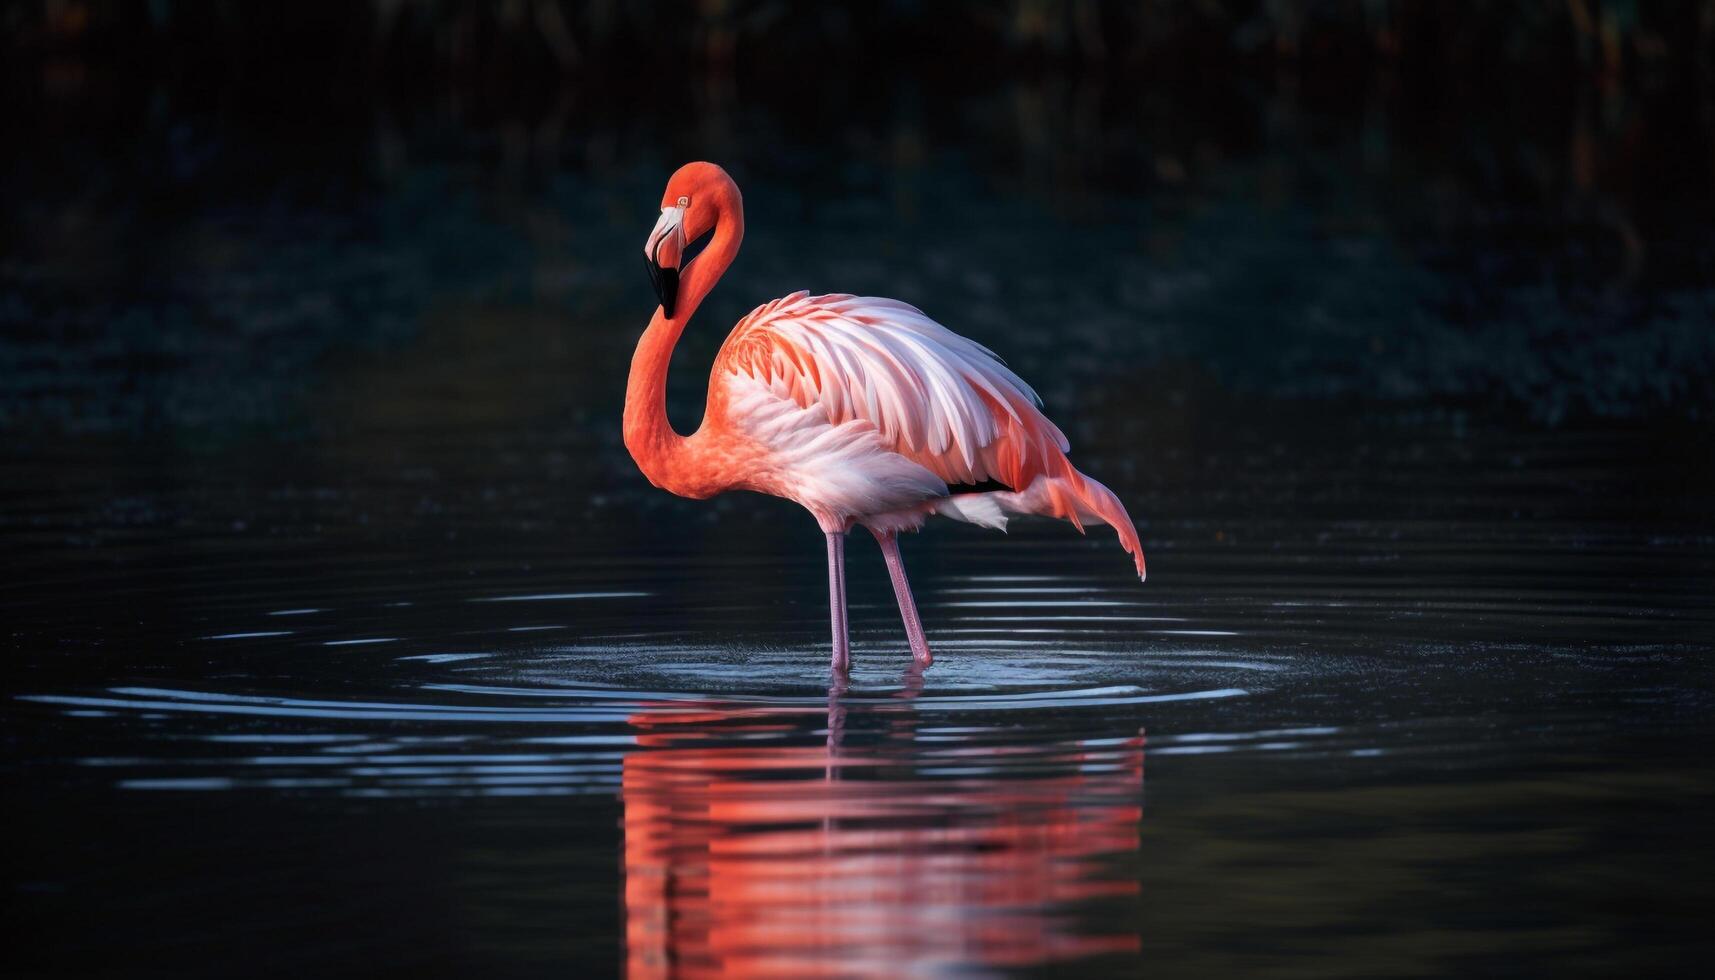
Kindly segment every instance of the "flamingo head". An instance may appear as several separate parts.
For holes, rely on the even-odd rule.
[[[665,315],[670,319],[675,315],[681,273],[688,261],[686,246],[709,233],[723,215],[738,215],[738,190],[731,178],[717,165],[699,162],[682,166],[669,181],[663,199],[660,216],[645,243],[644,252],[650,277]]]

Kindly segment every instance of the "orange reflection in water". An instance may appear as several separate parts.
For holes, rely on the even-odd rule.
[[[1143,738],[1006,747],[917,739],[911,706],[884,707],[890,727],[873,747],[842,746],[845,710],[836,691],[830,699],[827,745],[731,745],[732,740],[803,730],[802,712],[788,709],[718,709],[635,716],[643,749],[626,756],[623,775],[628,971],[633,978],[690,977],[913,976],[987,967],[1013,967],[1140,948],[1137,934],[1080,934],[1067,903],[1138,894],[1137,880],[1105,878],[1099,856],[1136,849],[1141,811]]]

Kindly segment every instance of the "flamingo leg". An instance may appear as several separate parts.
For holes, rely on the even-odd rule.
[[[829,596],[832,639],[832,670],[838,675],[844,675],[849,669],[849,646],[845,581],[844,549],[845,533],[829,532],[827,536]]]
[[[900,554],[896,533],[876,533],[876,537],[883,553],[915,662],[919,667],[926,667],[932,664],[933,658],[926,640]]]

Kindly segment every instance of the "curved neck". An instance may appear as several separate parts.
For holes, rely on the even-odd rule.
[[[681,293],[675,317],[667,318],[659,306],[639,342],[631,364],[624,410],[623,431],[625,445],[646,476],[654,485],[679,493],[689,476],[683,456],[685,439],[672,428],[666,412],[666,383],[672,352],[687,323],[736,256],[744,233],[742,207],[721,198],[716,204],[717,218],[709,246],[686,266],[681,277]]]

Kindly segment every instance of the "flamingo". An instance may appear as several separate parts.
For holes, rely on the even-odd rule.
[[[1010,515],[1040,515],[1067,520],[1081,531],[1086,522],[1112,525],[1142,580],[1146,569],[1138,534],[1123,505],[1109,489],[1071,466],[1067,437],[1041,412],[1038,394],[987,348],[944,327],[911,305],[891,299],[799,291],[762,305],[740,320],[724,342],[713,364],[702,425],[688,437],[675,432],[666,416],[665,389],[672,351],[690,319],[737,255],[744,231],[743,199],[734,180],[716,164],[694,161],[673,173],[643,251],[660,304],[638,343],[630,368],[623,418],[623,442],[652,485],[690,499],[705,499],[729,490],[751,490],[792,500],[810,511],[826,538],[833,670],[843,676],[849,668],[844,549],[845,535],[856,524],[872,532],[884,557],[915,663],[925,668],[933,661],[899,552],[898,533],[919,529],[931,514],[1003,531]],[[704,252],[687,261],[686,248],[711,234]]]

